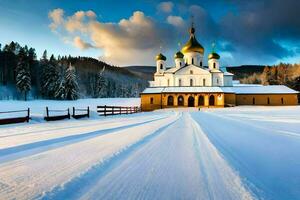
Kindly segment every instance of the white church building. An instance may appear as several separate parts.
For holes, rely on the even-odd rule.
[[[150,86],[141,93],[141,110],[146,111],[163,108],[176,107],[220,107],[242,105],[298,105],[298,92],[283,85],[276,85],[266,86],[254,84],[252,85],[235,84],[233,81],[233,74],[220,69],[220,56],[213,50],[208,56],[208,68],[204,64],[204,48],[197,40],[195,34],[195,28],[192,26],[189,31],[190,36],[188,42],[174,56],[175,67],[167,68],[166,63],[167,58],[160,52],[156,57],[156,71],[154,75],[154,80],[149,82]]]
[[[204,54],[204,49],[200,43],[197,40],[195,36],[195,28],[192,27],[190,30],[190,38],[186,45],[182,49],[182,51],[178,51],[174,56],[175,66],[168,69],[166,67],[166,57],[161,53],[156,56],[156,72],[154,75],[154,81],[150,81],[150,87],[179,86],[232,86],[233,74],[226,72],[220,71],[220,65],[219,61],[220,57],[217,53],[213,51],[208,58],[208,68],[204,66],[203,58]]]

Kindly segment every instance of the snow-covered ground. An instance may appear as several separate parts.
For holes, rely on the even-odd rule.
[[[69,120],[46,123],[27,123],[15,125],[0,126],[0,199],[300,199],[300,106],[292,107],[239,107],[219,109],[203,109],[199,112],[195,109],[169,109],[152,112],[77,120]]]
[[[72,113],[72,107],[79,109],[86,109],[89,105],[91,112],[91,117],[94,118],[98,116],[96,110],[97,112],[97,106],[111,105],[116,106],[140,106],[140,98],[99,98],[97,99],[81,99],[74,101],[70,101],[42,100],[20,101],[10,100],[0,101],[0,112],[19,110],[27,110],[27,108],[30,108],[31,112],[32,123],[41,121],[44,118],[46,110],[45,110],[48,105],[49,110],[65,110],[69,108]],[[7,118],[17,116],[26,116],[26,112],[20,113],[4,114],[0,114],[0,118]],[[50,112],[50,115],[54,114]]]

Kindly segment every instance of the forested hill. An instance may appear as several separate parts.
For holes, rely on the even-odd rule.
[[[234,78],[237,79],[239,79],[247,77],[255,73],[262,73],[264,70],[265,66],[261,65],[240,65],[242,66],[238,66],[226,67],[226,69],[227,71],[234,74]]]
[[[88,97],[138,97],[139,93],[149,84],[143,77],[124,68],[110,65],[93,58],[85,57],[57,56],[57,58],[52,55],[48,57],[46,49],[42,58],[38,60],[36,56],[35,49],[27,46],[21,47],[16,41],[0,47],[0,99],[20,99],[26,96],[32,99],[40,98],[55,99],[74,99]]]

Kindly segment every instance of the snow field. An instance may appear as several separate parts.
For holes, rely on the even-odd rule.
[[[300,175],[299,171],[300,161],[300,106],[282,107],[257,107],[243,106],[234,108],[214,109],[179,109],[168,109],[152,112],[106,117],[94,117],[90,119],[61,121],[46,123],[34,123],[15,125],[0,126],[0,199],[206,199],[226,199],[230,200],[241,199],[290,199],[295,200],[300,199]]]
[[[173,114],[166,118],[115,131],[115,132],[79,142],[56,148],[46,151],[3,163],[0,166],[0,181],[2,186],[0,188],[0,199],[10,199],[14,198],[19,199],[31,199],[35,198],[57,186],[62,185],[70,180],[86,171],[96,164],[105,160],[130,146],[138,141],[143,139],[146,135],[152,134],[158,129],[172,122],[178,118],[178,115]]]
[[[8,100],[4,100],[0,101],[0,112],[16,110],[25,110],[30,107],[32,119],[31,122],[32,123],[43,121],[45,114],[45,110],[48,105],[50,110],[66,110],[68,107],[72,113],[72,107],[82,109],[86,109],[88,105],[90,108],[92,118],[99,118],[97,112],[97,106],[111,105],[118,106],[140,106],[140,98],[100,98],[96,99],[81,99],[73,101],[43,100],[22,101]],[[5,118],[17,116],[24,116],[27,114],[23,112],[22,113],[6,114],[0,114],[0,119]]]

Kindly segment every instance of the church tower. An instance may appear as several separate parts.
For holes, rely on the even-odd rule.
[[[160,74],[162,74],[166,69],[165,60],[166,62],[166,57],[162,54],[161,53],[157,55],[156,58],[156,65],[157,69],[156,72]]]
[[[212,70],[219,70],[220,66],[220,65],[219,61],[220,57],[215,51],[215,45],[213,42],[212,47],[212,51],[208,56],[208,61],[209,69]]]
[[[189,65],[194,65],[202,67],[203,65],[203,59],[204,49],[202,45],[198,42],[195,36],[195,29],[193,23],[189,31],[190,35],[189,41],[185,44],[181,51],[184,55],[185,62]]]
[[[174,55],[175,63],[175,67],[179,69],[180,68],[184,66],[185,65],[184,60],[184,56],[182,52],[180,51],[179,51]]]

